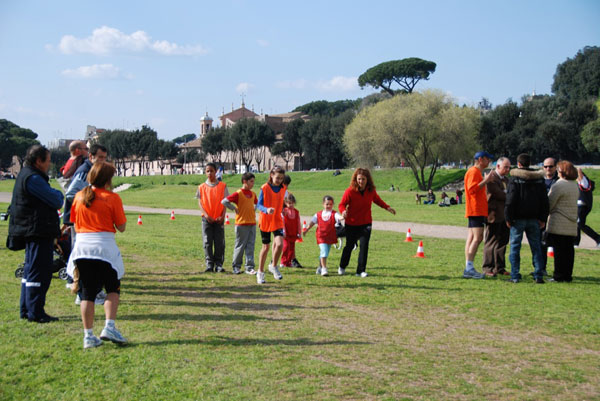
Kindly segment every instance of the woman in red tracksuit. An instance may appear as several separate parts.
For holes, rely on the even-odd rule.
[[[356,243],[359,242],[360,246],[356,276],[367,277],[366,268],[368,253],[368,249],[372,226],[371,204],[374,203],[395,215],[396,211],[384,202],[377,193],[369,170],[364,168],[357,168],[354,172],[349,186],[344,193],[339,205],[339,210],[342,216],[345,220],[346,236],[346,244],[343,251],[338,272],[339,275],[343,275],[347,266],[349,263],[352,251]]]

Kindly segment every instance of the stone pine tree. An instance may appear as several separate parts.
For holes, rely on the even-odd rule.
[[[428,80],[431,74],[435,73],[436,63],[418,58],[414,57],[384,62],[370,68],[358,77],[358,83],[360,87],[371,86],[376,89],[381,89],[393,96],[398,93],[411,93],[416,85],[421,80]],[[399,85],[403,89],[395,90],[391,87],[395,84]]]

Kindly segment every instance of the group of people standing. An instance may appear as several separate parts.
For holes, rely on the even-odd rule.
[[[359,243],[358,264],[356,274],[361,277],[365,277],[372,223],[371,206],[374,203],[394,214],[395,210],[385,203],[377,194],[373,180],[368,169],[359,168],[354,171],[349,188],[345,192],[338,206],[341,214],[333,209],[334,199],[327,194],[323,199],[323,210],[315,214],[309,227],[303,232],[300,226],[299,212],[294,207],[296,199],[288,190],[290,179],[281,166],[274,166],[269,173],[269,179],[261,188],[258,196],[252,191],[256,177],[251,173],[242,174],[242,188],[230,195],[225,183],[216,179],[216,167],[212,162],[205,166],[206,182],[198,187],[196,194],[202,214],[202,228],[206,265],[205,272],[224,272],[225,245],[224,226],[226,207],[235,211],[235,241],[232,265],[233,274],[242,273],[241,266],[245,255],[245,273],[256,275],[258,284],[265,284],[265,267],[270,249],[271,257],[267,269],[279,281],[283,277],[278,267],[301,266],[295,257],[295,243],[303,237],[312,226],[317,225],[316,237],[319,248],[319,263],[317,274],[328,276],[327,259],[332,245],[337,243],[336,225],[344,221],[346,242],[338,269],[338,275],[344,275],[354,248]],[[254,253],[256,230],[256,209],[259,213],[259,228],[262,245],[260,250],[258,270],[255,270]]]
[[[482,174],[495,157],[481,150],[474,155],[474,164],[465,175],[466,212],[465,216],[468,220],[468,235],[465,247],[465,267],[462,277],[478,279],[506,274],[514,284],[522,280],[520,269],[520,250],[524,233],[530,245],[534,269],[533,276],[536,283],[543,284],[547,266],[547,249],[550,245],[554,250],[554,272],[550,281],[571,282],[574,262],[574,248],[579,245],[581,229],[600,245],[600,236],[585,224],[585,219],[592,206],[592,194],[594,183],[569,161],[545,158],[542,171],[530,168],[531,160],[529,154],[520,154],[517,158],[517,168],[511,169],[510,159],[503,157],[499,158],[494,169],[486,175]],[[473,261],[480,243],[485,240],[481,274],[474,268]],[[508,243],[510,247],[509,257],[510,273],[506,269],[505,254]]]

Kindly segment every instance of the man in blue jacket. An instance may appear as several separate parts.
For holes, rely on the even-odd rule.
[[[45,302],[52,275],[53,253],[54,240],[60,235],[58,211],[62,206],[63,196],[61,192],[52,188],[49,184],[48,172],[51,161],[49,150],[41,145],[34,145],[28,149],[25,159],[25,165],[17,177],[14,187],[11,204],[9,208],[10,221],[9,226],[9,236],[24,242],[25,251],[24,275],[22,280],[20,306],[20,317],[34,322],[45,323],[58,320],[45,312]]]

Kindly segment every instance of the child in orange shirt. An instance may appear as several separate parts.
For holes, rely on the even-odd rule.
[[[217,169],[215,163],[208,163],[205,168],[205,173],[207,177],[207,181],[199,186],[196,195],[198,199],[198,204],[202,213],[202,227],[206,266],[205,272],[224,272],[223,264],[224,260],[225,245],[224,226],[225,208],[221,202],[226,197],[229,195],[227,187],[225,183],[217,180],[216,175]]]
[[[234,249],[232,265],[234,274],[240,274],[244,252],[246,256],[245,274],[256,274],[254,259],[254,255],[256,231],[256,221],[255,210],[257,202],[257,196],[252,190],[255,180],[254,174],[247,172],[242,175],[242,188],[221,201],[223,205],[236,212],[235,225],[235,233],[236,237]]]
[[[272,261],[268,268],[269,270],[277,280],[281,280],[282,276],[278,268],[279,259],[281,255],[283,246],[283,229],[284,225],[282,216],[282,212],[286,191],[286,187],[283,183],[285,171],[281,166],[275,166],[271,169],[268,182],[263,185],[259,195],[257,206],[260,212],[259,226],[263,244],[260,252],[259,269],[257,273],[257,284],[265,284],[265,279],[264,266],[268,254],[271,241],[271,233],[273,234]]]

